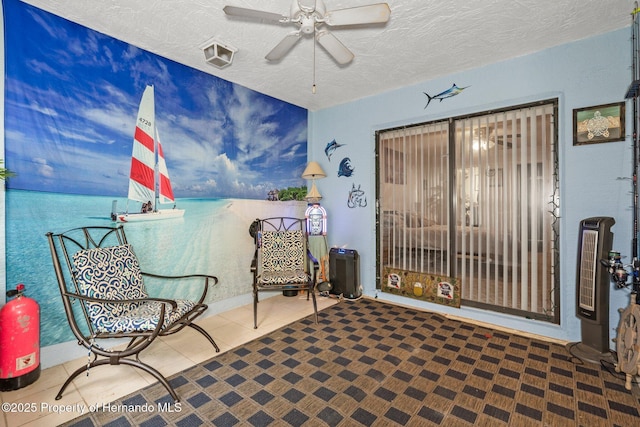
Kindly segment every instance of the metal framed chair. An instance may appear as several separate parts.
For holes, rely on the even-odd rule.
[[[55,399],[59,400],[67,386],[80,374],[100,365],[128,365],[141,369],[155,377],[167,390],[175,401],[179,399],[174,389],[158,370],[140,360],[140,354],[158,337],[174,334],[188,326],[203,335],[213,346],[216,352],[221,351],[209,334],[193,321],[208,308],[203,302],[210,287],[218,283],[216,276],[197,274],[178,276],[168,276],[143,272],[131,245],[127,241],[123,226],[114,227],[96,226],[76,228],[57,234],[47,233],[54,269],[68,322],[79,343],[89,350],[89,362],[72,373],[60,389]],[[198,300],[154,298],[149,295],[144,282],[145,277],[156,283],[170,281],[177,286],[188,285],[196,280],[203,289]],[[125,349],[109,348],[103,345],[116,338],[130,339]]]
[[[255,251],[251,266],[251,271],[253,275],[253,288],[254,328],[257,328],[257,306],[259,301],[258,294],[262,291],[307,291],[307,299],[312,298],[316,324],[318,321],[317,304],[315,292],[316,278],[319,267],[319,263],[312,255],[308,248],[308,244],[305,219],[286,217],[274,217],[263,219],[256,219],[250,228],[255,244]]]

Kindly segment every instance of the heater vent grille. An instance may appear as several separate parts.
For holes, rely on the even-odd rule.
[[[596,363],[603,359],[609,352],[610,343],[609,338],[609,285],[610,281],[607,268],[599,261],[607,258],[608,253],[611,249],[613,238],[611,228],[615,223],[615,219],[608,217],[595,217],[586,219],[580,222],[578,257],[576,269],[576,315],[582,320],[581,327],[582,341],[574,347],[573,354],[581,359]]]
[[[596,276],[597,266],[598,238],[598,230],[583,230],[581,254],[580,274],[579,283],[579,307],[591,311],[595,311],[596,289],[596,284],[597,280]]]

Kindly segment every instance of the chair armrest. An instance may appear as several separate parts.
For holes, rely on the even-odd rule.
[[[149,335],[144,341],[140,341],[137,345],[130,346],[126,349],[120,352],[120,357],[127,357],[138,353],[142,344],[145,348],[144,342],[150,343],[158,336],[163,329],[165,321],[167,304],[171,305],[172,310],[177,310],[177,305],[176,301],[160,298],[148,298],[130,299],[114,300],[89,297],[75,293],[69,292],[64,292],[63,296],[67,298],[75,298],[82,301],[115,304],[122,304],[138,302],[161,302],[160,311],[157,326],[152,330],[148,331]],[[135,331],[106,333],[104,332],[95,333],[91,325],[89,325],[91,336],[91,340],[78,328],[75,319],[68,318],[71,327],[74,334],[78,339],[81,344],[90,350],[94,345],[92,339],[97,338],[101,339],[110,338],[131,337]],[[103,350],[99,349],[95,351],[99,352]],[[103,354],[106,358],[110,356]],[[87,318],[87,321],[91,320]]]
[[[307,249],[307,255],[309,259],[313,262],[315,271],[316,270],[319,269],[319,261],[314,257],[309,249]]]
[[[218,284],[218,278],[212,275],[198,274],[194,274],[174,276],[164,275],[154,273],[144,272],[141,271],[141,274],[145,276],[162,279],[177,279],[200,278],[204,278],[208,280],[212,280],[213,282],[212,286]]]
[[[201,295],[197,302],[198,306],[202,304],[207,294],[209,286],[209,282],[213,280],[212,287],[218,283],[218,278],[212,275],[196,274],[182,275],[174,276],[164,275],[152,273],[141,271],[142,275],[147,277],[164,280],[196,279],[203,279],[203,286]]]
[[[168,299],[151,297],[132,299],[106,299],[90,297],[75,293],[65,292],[64,295],[65,297],[74,298],[85,301],[90,302],[102,303],[117,304],[128,304],[138,302],[159,302],[165,304],[171,305],[172,309],[177,309],[177,305],[176,301]]]

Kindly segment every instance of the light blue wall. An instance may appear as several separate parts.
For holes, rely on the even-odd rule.
[[[627,104],[627,141],[586,146],[572,146],[572,109],[622,101],[632,78],[630,67],[631,62],[630,29],[623,29],[600,36],[564,45],[533,54],[436,79],[316,112],[309,112],[309,160],[318,160],[329,176],[317,183],[328,213],[329,242],[331,246],[346,246],[357,250],[361,257],[361,281],[366,295],[509,327],[567,341],[580,341],[580,321],[575,315],[575,293],[578,227],[581,220],[593,216],[610,216],[615,218],[614,247],[626,255],[631,255],[632,206],[631,181],[617,179],[632,175],[631,104]],[[444,118],[557,97],[559,101],[560,214],[561,324],[556,325],[470,308],[455,309],[376,292],[375,247],[375,130]],[[610,294],[610,336],[614,337],[619,317],[618,308],[628,305],[628,291],[612,290]],[[457,96],[440,102],[434,101],[425,110],[426,98],[423,91],[433,95],[451,87],[452,83],[470,87]],[[348,208],[346,203],[349,190],[354,183],[366,192],[368,203],[366,208]],[[351,178],[337,177],[338,162],[344,157],[350,157],[355,172]],[[333,139],[346,145],[338,149],[329,162],[324,154],[324,146]]]

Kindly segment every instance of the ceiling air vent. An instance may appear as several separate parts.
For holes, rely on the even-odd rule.
[[[223,43],[215,39],[212,39],[207,42],[201,47],[204,53],[206,62],[218,68],[223,68],[231,64],[234,56],[237,51],[237,49],[225,43]]]

